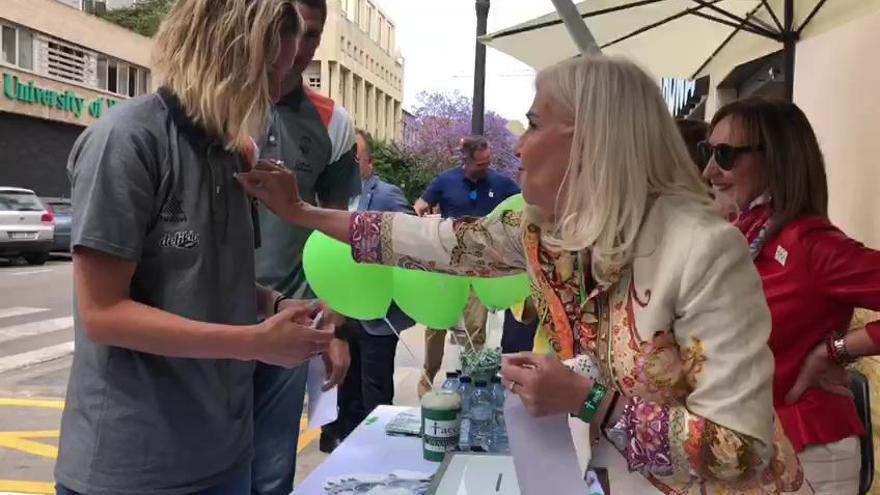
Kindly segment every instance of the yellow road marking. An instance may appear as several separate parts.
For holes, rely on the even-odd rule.
[[[27,399],[9,398],[0,398],[0,407],[5,406],[28,407],[48,408],[55,409],[63,409],[64,405],[64,400]]]
[[[55,493],[55,482],[38,482],[26,481],[4,480],[0,480],[0,492],[7,492],[33,494],[44,495],[51,495]]]
[[[301,452],[310,444],[320,436],[320,428],[309,430],[307,430],[308,422],[305,416],[301,418],[300,425],[300,433],[297,448],[297,453]]]
[[[57,459],[58,451],[57,446],[35,441],[34,439],[58,438],[59,430],[40,430],[38,431],[14,431],[0,432],[0,448],[7,448],[44,458]],[[19,481],[13,480],[0,480],[0,492],[11,492],[33,494],[55,494],[55,483],[47,482]],[[0,407],[27,407],[56,409],[60,410],[64,408],[64,400],[0,398]],[[300,423],[300,435],[298,439],[297,453],[301,452],[320,436],[320,428],[307,430],[308,423],[306,417],[302,417]]]
[[[32,439],[47,438],[58,438],[60,434],[60,430],[46,430],[44,431],[22,431],[0,432],[0,435],[10,435],[22,438]]]
[[[19,432],[0,432],[0,447],[8,448],[20,451],[29,454],[54,460],[57,458],[58,450],[56,446],[31,440],[31,438],[58,438],[58,431],[36,431],[32,432],[24,431]]]

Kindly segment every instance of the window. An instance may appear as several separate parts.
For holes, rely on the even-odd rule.
[[[102,56],[98,56],[97,65],[97,71],[98,87],[102,89],[107,89],[108,85],[107,84],[108,79],[107,75],[108,71],[108,60]]]
[[[29,30],[19,29],[18,32],[18,66],[24,69],[33,70],[34,64],[33,34]]]
[[[45,210],[42,204],[34,193],[30,192],[13,190],[11,191],[0,192],[0,211],[31,212],[41,212]]]
[[[353,92],[353,98],[351,112],[354,114],[356,121],[358,116],[358,102],[359,90],[361,82],[360,78],[354,77],[353,80],[354,85]]]
[[[107,12],[106,0],[84,0],[83,5],[83,10],[88,13],[95,15],[101,15]]]
[[[134,97],[138,95],[137,87],[138,75],[138,69],[129,65],[128,76],[128,97]]]
[[[143,69],[139,69],[138,72],[139,77],[138,90],[138,95],[149,93],[149,80],[147,70]]]
[[[2,44],[2,61],[11,64],[15,65],[17,61],[16,58],[17,54],[16,29],[5,25],[2,28],[2,38],[0,38],[0,44]]]
[[[128,69],[128,65],[120,62],[117,62],[118,67],[117,71],[118,77],[117,89],[117,93],[123,95],[128,95],[128,77],[129,73]]]
[[[321,77],[319,76],[312,76],[308,78],[308,87],[314,89],[320,89],[321,87]]]
[[[117,63],[114,61],[109,61],[107,68],[107,85],[106,90],[113,93],[117,93]]]
[[[99,88],[122,96],[135,97],[149,92],[150,79],[148,70],[107,57],[103,55],[97,55],[97,79]]]

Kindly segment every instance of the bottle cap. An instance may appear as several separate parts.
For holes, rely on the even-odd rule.
[[[457,378],[458,377],[458,373],[451,371],[452,372],[447,372],[446,375],[447,379]]]
[[[465,383],[471,383],[471,377],[467,376],[468,375],[464,375],[459,378],[460,382]]]
[[[483,388],[487,387],[487,382],[483,381],[476,381],[475,384],[475,386],[479,388]]]

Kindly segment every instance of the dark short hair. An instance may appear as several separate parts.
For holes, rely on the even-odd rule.
[[[676,121],[679,131],[686,145],[688,151],[693,161],[697,166],[702,174],[706,164],[699,151],[699,143],[707,138],[709,126],[708,123],[700,120],[679,118]]]
[[[488,141],[484,136],[476,135],[472,135],[462,139],[460,149],[462,157],[468,159],[473,159],[477,151],[488,149],[489,145]]]
[[[373,156],[374,144],[372,135],[368,131],[361,129],[356,129],[356,134],[364,139],[366,146],[366,151],[371,160]]]
[[[718,110],[710,125],[710,131],[724,119],[729,117],[734,120],[733,124],[742,130],[749,142],[744,144],[762,147],[768,182],[768,187],[776,217],[776,233],[799,216],[810,215],[828,218],[828,192],[824,158],[815,133],[807,117],[797,105],[786,101],[750,98],[733,102]]]
[[[310,8],[317,9],[321,10],[324,19],[326,22],[328,11],[327,0],[296,0],[296,2]]]

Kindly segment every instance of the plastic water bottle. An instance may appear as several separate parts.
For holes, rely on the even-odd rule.
[[[493,430],[490,445],[490,451],[496,453],[509,453],[509,444],[504,415],[504,405],[506,397],[506,391],[501,382],[501,378],[497,375],[492,378],[492,399],[494,414]]]
[[[493,395],[489,389],[485,381],[477,381],[470,403],[470,442],[471,450],[489,451],[493,429],[494,419],[494,412]]]
[[[466,451],[470,450],[471,445],[470,438],[470,416],[471,402],[474,388],[470,377],[466,375],[461,375],[458,380],[459,384],[458,392],[461,398],[460,442],[459,446],[461,450]]]
[[[458,392],[459,388],[459,372],[446,372],[446,379],[441,388],[442,390],[446,390]]]
[[[458,378],[459,384],[458,391],[462,401],[461,408],[462,406],[462,417],[468,417],[470,410],[470,403],[473,390],[472,378],[466,375],[463,375]]]

